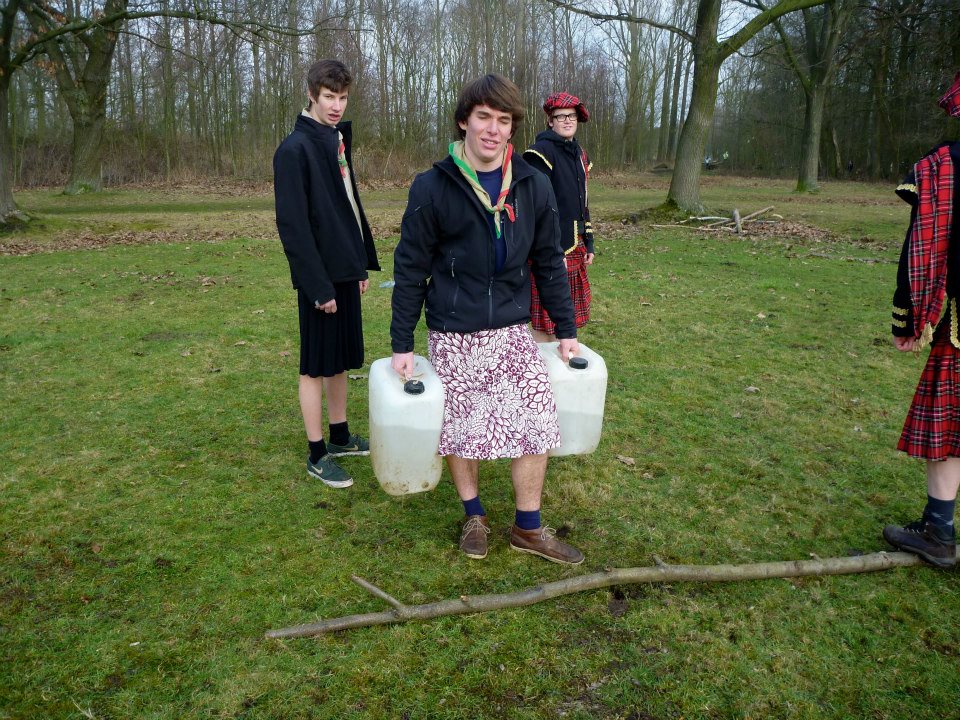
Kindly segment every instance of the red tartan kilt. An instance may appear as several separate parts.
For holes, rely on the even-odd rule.
[[[948,332],[938,332],[934,338],[929,357],[922,374],[904,425],[897,449],[905,452],[912,457],[936,461],[952,457],[960,457],[960,351],[951,344]],[[949,328],[949,321],[942,324]]]
[[[585,262],[586,250],[582,244],[578,244],[566,257],[568,279],[575,312],[575,324],[577,328],[583,327],[589,320],[589,314],[591,299],[591,291],[587,275],[587,266]],[[556,327],[541,303],[533,275],[531,274],[531,322],[533,329],[549,334],[555,334]]]

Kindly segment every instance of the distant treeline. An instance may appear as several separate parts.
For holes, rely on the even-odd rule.
[[[646,168],[671,164],[691,91],[692,59],[689,44],[663,29],[617,21],[599,22],[540,1],[483,0],[169,0],[165,8],[239,12],[271,26],[309,27],[320,22],[319,31],[275,43],[243,37],[228,27],[168,16],[126,21],[112,61],[101,172],[105,184],[218,177],[269,179],[271,155],[305,101],[303,74],[312,59],[338,56],[356,74],[347,117],[355,121],[356,161],[361,178],[404,181],[442,154],[453,134],[452,115],[458,89],[464,82],[488,71],[502,72],[518,84],[528,100],[528,117],[514,141],[524,147],[543,126],[542,100],[550,91],[568,90],[585,100],[592,118],[578,133],[598,168]],[[826,98],[820,145],[821,177],[897,178],[928,146],[958,130],[936,107],[936,99],[960,67],[960,4],[955,0],[865,0],[856,5],[836,50],[837,71]],[[723,66],[717,112],[705,149],[712,168],[765,175],[795,175],[797,170],[805,108],[804,87],[789,61],[818,41],[804,35],[804,13],[794,13],[762,33]],[[15,183],[21,186],[64,184],[70,167],[71,123],[50,57],[40,55],[15,73],[9,103]],[[692,32],[695,1],[622,0],[580,5],[655,17]],[[731,0],[723,9],[733,15],[754,12]]]

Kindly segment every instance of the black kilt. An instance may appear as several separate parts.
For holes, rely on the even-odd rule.
[[[364,352],[359,281],[351,281],[342,283],[334,283],[337,312],[329,313],[316,309],[314,300],[308,298],[302,290],[298,290],[300,341],[300,374],[312,377],[332,377],[348,370],[360,368],[364,363]]]

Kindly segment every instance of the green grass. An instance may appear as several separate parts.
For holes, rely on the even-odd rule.
[[[923,468],[893,450],[923,360],[894,352],[888,340],[890,298],[907,211],[887,188],[833,183],[816,196],[793,195],[788,182],[709,177],[703,191],[707,206],[748,212],[772,203],[793,224],[805,222],[837,233],[832,241],[798,236],[752,240],[620,224],[618,218],[663,200],[662,179],[601,178],[591,188],[599,235],[592,320],[580,339],[605,357],[610,373],[603,440],[595,455],[550,461],[543,515],[586,552],[584,566],[570,570],[509,551],[504,534],[513,516],[508,463],[488,463],[481,470],[482,495],[495,528],[487,560],[468,562],[455,549],[461,510],[448,479],[431,493],[394,500],[380,490],[365,458],[343,460],[358,482],[348,491],[329,491],[304,476],[305,443],[296,400],[296,311],[285,260],[271,233],[270,197],[125,190],[71,198],[35,191],[17,199],[44,224],[0,241],[53,247],[77,227],[119,232],[145,223],[176,232],[173,242],[0,257],[0,499],[0,718],[862,718],[943,718],[955,715],[960,686],[960,574],[920,567],[869,575],[710,585],[635,586],[580,594],[520,610],[364,629],[313,640],[267,641],[263,631],[322,618],[385,609],[348,579],[356,573],[408,603],[522,588],[607,567],[651,564],[653,555],[678,563],[760,562],[877,551],[884,522],[913,520],[923,506]],[[388,275],[404,192],[392,190],[365,194],[385,268],[364,300],[367,361],[388,355],[389,291],[377,287]],[[352,428],[366,430],[366,386],[358,379],[349,385]],[[211,240],[208,227],[218,217],[234,230]]]

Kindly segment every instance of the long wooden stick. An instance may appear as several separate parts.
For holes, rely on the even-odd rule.
[[[700,228],[711,228],[715,226],[728,224],[737,222],[735,217],[739,215],[739,211],[735,209],[733,217],[729,218],[725,218],[717,222],[710,223]],[[769,206],[741,218],[740,219],[740,223],[744,223],[753,219],[773,209],[776,206]]]
[[[916,565],[922,562],[916,555],[900,552],[880,552],[861,556],[734,565],[671,565],[659,562],[653,567],[612,568],[602,572],[565,579],[510,593],[467,596],[420,605],[404,605],[371,584],[354,577],[355,581],[376,596],[394,605],[395,610],[339,617],[308,624],[268,631],[266,638],[284,638],[305,637],[354,628],[527,606],[565,595],[617,585],[680,582],[729,582],[761,579],[850,574],[879,571]]]
[[[769,206],[741,218],[741,221],[744,222],[751,220],[769,211],[774,209],[775,206]]]

